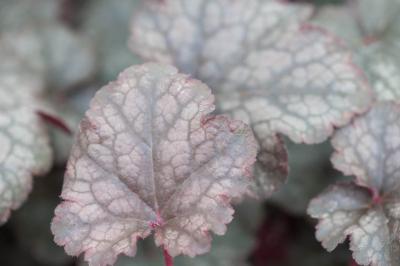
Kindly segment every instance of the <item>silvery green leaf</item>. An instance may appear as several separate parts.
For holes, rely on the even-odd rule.
[[[355,119],[353,123],[339,130],[332,139],[332,144],[336,151],[332,158],[333,165],[345,174],[355,176],[355,184],[344,184],[333,186],[312,201],[307,212],[313,217],[319,219],[316,236],[327,250],[332,250],[349,235],[351,239],[350,244],[354,259],[361,265],[383,266],[396,266],[400,255],[399,242],[400,206],[399,202],[400,198],[399,188],[400,184],[400,140],[399,136],[400,128],[400,105],[391,102],[378,104],[365,115]]]
[[[141,11],[135,14],[132,24],[131,48],[145,59],[170,63],[204,81],[214,89],[219,111],[229,113],[236,118],[244,121],[251,126],[261,147],[256,170],[258,185],[255,190],[262,196],[268,196],[284,182],[287,174],[286,151],[282,141],[276,133],[287,135],[293,142],[319,143],[327,139],[333,133],[334,128],[347,124],[355,114],[364,112],[371,104],[372,96],[363,76],[353,63],[349,51],[333,36],[318,28],[305,25],[312,12],[312,7],[308,5],[290,4],[286,2],[270,0],[231,1],[225,0],[210,1],[206,0],[198,0],[189,2],[181,0],[168,0],[164,1],[146,1]],[[277,162],[274,158],[280,158]]]
[[[384,0],[380,1],[370,0],[351,1],[352,5],[347,5],[336,7],[325,7],[320,9],[312,22],[327,28],[339,35],[343,37],[352,48],[359,64],[364,70],[375,93],[376,98],[380,101],[399,100],[400,92],[400,59],[398,52],[400,45],[400,31],[398,25],[400,22],[400,0]]]

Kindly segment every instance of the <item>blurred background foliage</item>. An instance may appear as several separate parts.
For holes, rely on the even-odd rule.
[[[131,16],[140,1],[129,0],[0,0],[0,35],[10,30],[28,25],[35,27],[41,38],[48,39],[47,57],[49,66],[48,79],[48,92],[57,108],[66,108],[62,113],[69,126],[74,129],[87,108],[90,99],[101,86],[114,79],[121,70],[130,65],[141,63],[140,59],[129,51],[126,44],[129,36],[129,24]],[[283,266],[352,265],[351,257],[345,245],[330,253],[325,252],[314,237],[314,223],[306,216],[305,211],[309,200],[333,182],[343,178],[332,167],[329,160],[332,149],[329,143],[311,146],[294,144],[287,141],[289,149],[291,170],[288,182],[283,189],[266,202],[247,201],[236,206],[235,221],[228,228],[227,235],[214,239],[212,250],[209,254],[192,259],[178,257],[176,261],[177,266],[186,265],[201,266],[256,265]],[[54,209],[58,202],[62,184],[64,168],[72,138],[57,129],[51,129],[57,164],[47,176],[35,179],[33,191],[23,206],[11,216],[10,220],[0,228],[0,265],[11,266],[61,266],[86,265],[81,259],[67,256],[62,248],[57,246],[52,240],[50,224]],[[139,242],[138,254],[134,259],[122,258],[117,262],[119,266],[162,265],[161,251],[155,248],[152,239]],[[344,0],[314,0],[314,4],[342,4]]]

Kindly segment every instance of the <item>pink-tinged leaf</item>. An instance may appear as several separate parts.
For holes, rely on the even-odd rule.
[[[40,101],[39,96],[41,91],[44,87],[40,76],[36,75],[32,62],[25,61],[26,59],[22,54],[27,51],[20,46],[12,44],[10,36],[0,38],[0,58],[2,59],[0,63],[0,143],[1,147],[0,154],[0,224],[6,222],[9,216],[11,211],[17,209],[26,198],[32,187],[32,175],[42,175],[49,170],[52,161],[51,151],[49,145],[49,141],[45,126],[36,112],[36,107]],[[33,48],[28,45],[27,49]]]
[[[351,226],[355,225],[362,216],[369,205],[371,199],[368,190],[352,184],[341,184],[330,187],[323,194],[311,201],[308,211],[308,213],[314,218],[322,219],[318,225],[316,237],[329,252],[335,249],[337,245],[345,241],[346,237],[347,231]]]
[[[290,4],[282,1],[263,1],[259,0],[239,1],[219,0],[215,1],[199,0],[189,2],[182,0],[167,0],[162,2],[151,1],[145,3],[141,11],[135,14],[132,24],[132,36],[130,42],[131,49],[147,60],[153,60],[175,64],[181,71],[192,74],[205,82],[215,90],[217,105],[220,111],[231,114],[236,118],[248,123],[253,129],[261,147],[258,169],[264,169],[256,175],[260,181],[262,194],[269,195],[283,183],[287,174],[287,165],[281,163],[287,156],[283,144],[275,134],[280,133],[289,136],[294,142],[318,143],[327,139],[333,132],[335,128],[347,124],[355,114],[366,111],[372,100],[372,94],[358,68],[353,65],[350,53],[336,38],[318,28],[305,25],[313,9],[307,5]],[[281,164],[274,162],[275,158],[280,158]]]
[[[384,266],[397,266],[400,255],[399,241],[400,209],[400,173],[399,169],[400,155],[399,151],[400,145],[400,106],[393,103],[386,103],[377,105],[365,115],[358,118],[351,124],[337,132],[332,140],[332,144],[336,151],[332,158],[335,167],[347,175],[352,175],[356,177],[356,184],[338,185],[331,188],[312,201],[307,212],[313,217],[320,219],[316,235],[326,249],[333,250],[337,244],[344,241],[347,235],[351,235],[351,243],[350,247],[353,252],[354,259],[361,265]]]
[[[208,231],[224,235],[227,225],[232,219],[233,210],[229,203],[232,198],[240,198],[249,191],[251,170],[257,151],[257,145],[249,128],[241,122],[231,120],[224,116],[209,116],[214,109],[212,94],[206,85],[183,74],[178,74],[176,69],[167,65],[147,64],[126,69],[118,79],[100,90],[93,99],[89,110],[80,125],[80,129],[69,160],[62,195],[64,202],[57,207],[52,229],[57,243],[64,246],[69,255],[78,255],[83,252],[90,265],[112,265],[120,253],[135,256],[137,239],[147,237],[153,230],[156,244],[163,247],[172,257],[181,254],[193,256],[207,252],[210,247],[211,238]]]

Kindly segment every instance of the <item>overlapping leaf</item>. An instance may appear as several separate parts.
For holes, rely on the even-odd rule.
[[[317,229],[317,237],[326,249],[331,251],[340,243],[344,241],[347,235],[351,236],[351,250],[356,261],[362,265],[383,266],[393,266],[398,265],[400,254],[399,244],[400,236],[399,232],[400,172],[400,106],[392,103],[376,105],[368,114],[355,120],[353,124],[341,130],[334,136],[332,143],[337,151],[332,158],[335,167],[347,175],[352,175],[356,177],[356,184],[341,184],[333,186],[311,202],[308,212],[312,217],[320,219]]]
[[[11,210],[18,208],[30,192],[32,184],[32,175],[40,175],[46,172],[51,166],[53,154],[49,146],[49,138],[45,125],[38,115],[38,111],[45,113],[51,112],[53,116],[58,114],[50,106],[44,94],[49,92],[47,88],[72,86],[88,76],[94,68],[94,57],[89,48],[83,40],[58,22],[56,17],[58,2],[50,0],[34,1],[19,1],[5,1],[0,4],[1,9],[0,28],[1,39],[0,44],[0,81],[2,98],[0,102],[2,141],[4,147],[0,161],[1,166],[0,195],[1,193],[0,210],[1,223],[6,221]],[[63,133],[60,137],[64,143],[68,141]],[[61,154],[56,150],[57,155]]]
[[[12,38],[8,35],[0,39],[0,56],[1,60],[0,65],[0,138],[1,147],[0,158],[0,223],[4,223],[8,218],[11,210],[18,208],[27,196],[31,189],[32,181],[32,175],[39,175],[45,173],[51,165],[52,159],[48,136],[44,125],[36,113],[37,108],[40,102],[40,94],[44,87],[40,69],[35,68],[24,56],[24,52],[28,51],[34,53],[35,49],[34,41],[25,43],[26,48],[8,41],[17,39],[22,36]]]
[[[85,252],[85,259],[92,265],[108,265],[114,263],[118,254],[135,255],[137,238],[146,238],[154,229],[156,245],[164,247],[172,256],[183,254],[192,256],[209,251],[211,238],[206,232],[210,230],[217,234],[225,234],[226,224],[231,222],[233,211],[229,204],[231,198],[239,198],[249,190],[251,167],[255,160],[257,145],[249,128],[241,122],[231,120],[226,117],[208,115],[214,108],[212,95],[207,86],[182,74],[178,74],[176,69],[165,65],[147,64],[125,70],[118,79],[99,91],[92,102],[91,107],[80,125],[80,130],[68,164],[62,195],[64,202],[57,207],[52,229],[57,243],[64,246],[68,254],[75,255]]]
[[[397,26],[400,21],[400,1],[396,0],[385,0],[381,1],[367,0],[353,1],[352,9],[347,6],[338,8],[340,16],[331,17],[333,7],[329,7],[325,8],[319,12],[315,19],[316,22],[335,31],[339,34],[343,34],[343,28],[352,29],[350,34],[346,38],[352,45],[353,50],[366,73],[375,92],[377,99],[381,101],[392,100],[399,101],[400,93],[400,58],[397,51],[400,49],[400,31]],[[347,21],[346,26],[343,26],[343,21]]]
[[[321,142],[331,135],[335,126],[342,126],[349,122],[354,113],[364,112],[371,101],[371,96],[362,76],[352,63],[349,53],[335,38],[319,29],[304,24],[312,12],[311,6],[289,4],[281,1],[267,0],[234,1],[224,0],[211,1],[205,0],[189,1],[178,0],[148,1],[140,12],[133,18],[131,44],[132,49],[146,59],[172,63],[185,72],[190,73],[203,80],[215,90],[219,109],[224,112],[228,112],[251,125],[261,146],[257,168],[258,192],[268,197],[284,181],[287,174],[287,166],[283,162],[288,159],[283,143],[274,133],[283,133],[296,142],[315,143]]]

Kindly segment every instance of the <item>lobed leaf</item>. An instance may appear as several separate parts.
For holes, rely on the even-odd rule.
[[[80,125],[80,129],[69,160],[62,194],[63,202],[57,207],[52,229],[57,243],[64,246],[68,254],[77,255],[84,252],[89,265],[109,265],[114,263],[119,253],[135,256],[137,239],[146,237],[154,230],[156,246],[162,246],[173,256],[181,254],[193,256],[207,252],[210,248],[211,236],[206,232],[210,230],[217,234],[225,234],[226,224],[231,221],[233,212],[228,201],[233,198],[240,198],[249,190],[251,167],[255,160],[257,145],[249,128],[241,122],[231,120],[224,116],[209,116],[210,112],[214,110],[213,97],[207,86],[182,74],[178,74],[176,69],[166,65],[146,64],[126,69],[118,79],[100,90],[93,99],[89,110]]]
[[[364,112],[371,103],[371,95],[363,76],[352,63],[349,51],[341,45],[336,38],[317,28],[305,25],[312,12],[311,6],[305,5],[289,4],[281,1],[267,0],[236,1],[222,0],[212,1],[206,0],[188,1],[178,0],[148,1],[133,19],[130,45],[133,50],[147,60],[153,60],[175,64],[181,70],[203,80],[215,90],[218,108],[251,125],[261,147],[257,169],[260,194],[268,195],[284,182],[287,174],[287,165],[282,162],[288,159],[283,143],[275,133],[282,133],[295,142],[318,143],[327,139],[333,132],[335,126],[342,126],[348,123],[354,114]]]
[[[333,250],[337,244],[343,242],[348,234],[352,237],[350,247],[353,252],[353,256],[360,265],[385,266],[396,266],[400,256],[399,241],[399,204],[400,196],[399,191],[400,183],[399,158],[400,106],[393,103],[377,104],[369,113],[356,119],[352,124],[338,131],[332,140],[332,144],[336,150],[332,158],[334,166],[347,175],[355,175],[357,184],[343,184],[334,186],[312,201],[307,212],[313,217],[320,219],[316,235],[326,249]]]

